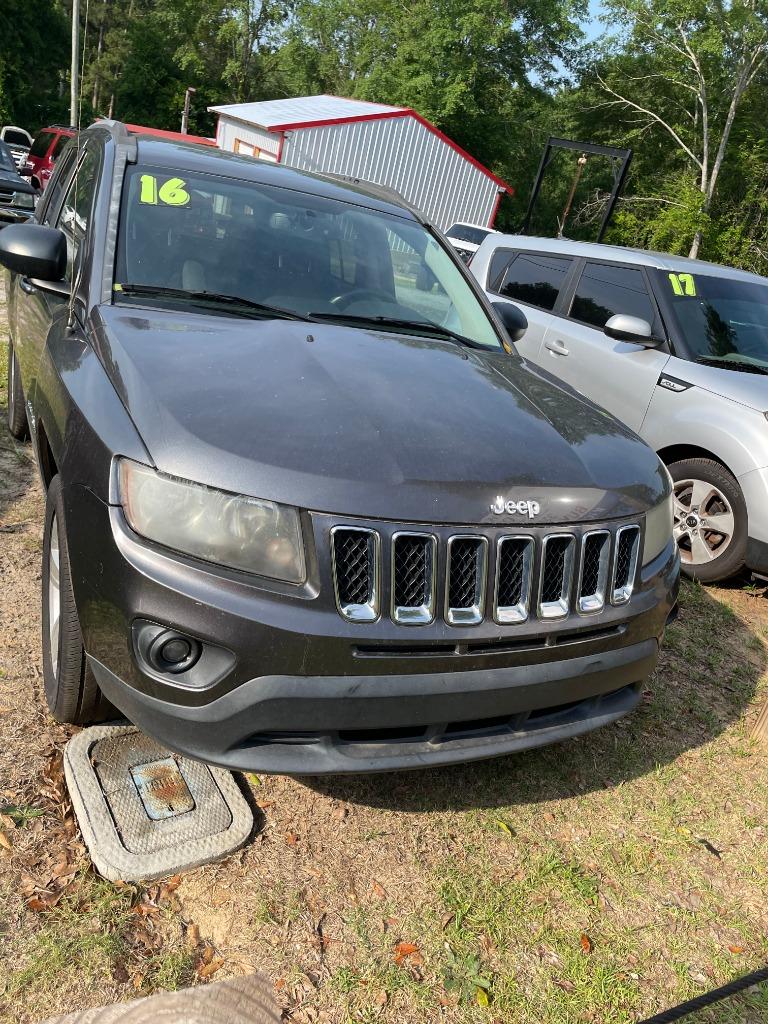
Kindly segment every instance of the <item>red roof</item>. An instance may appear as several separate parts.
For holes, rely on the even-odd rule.
[[[214,139],[178,132],[133,124],[126,124],[126,128],[131,132],[137,134],[141,134],[154,136],[173,141],[192,143],[209,146],[217,146]]]

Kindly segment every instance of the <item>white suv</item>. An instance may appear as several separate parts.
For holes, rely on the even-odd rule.
[[[768,278],[711,264],[652,252],[575,241],[495,234],[485,239],[472,260],[471,270],[493,300],[512,300],[523,308],[530,327],[516,346],[521,355],[570,385],[634,429],[660,455],[673,477],[675,492],[675,529],[684,571],[708,582],[732,576],[745,565],[757,574],[768,574]]]

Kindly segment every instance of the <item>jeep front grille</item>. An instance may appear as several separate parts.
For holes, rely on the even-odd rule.
[[[447,553],[446,620],[451,624],[474,624],[480,622],[484,616],[487,542],[484,537],[466,536],[453,536],[448,541]]]
[[[497,563],[495,599],[494,604],[496,621],[500,623],[521,622],[528,618],[529,611],[534,547],[535,543],[532,537],[500,537],[497,546]]]
[[[632,525],[621,527],[617,532],[614,562],[612,603],[617,604],[624,603],[629,600],[633,589],[639,550],[639,540],[640,534],[639,527]]]
[[[396,622],[416,625],[431,622],[435,615],[436,539],[433,535],[401,532],[392,536],[391,580],[392,592],[392,617]]]
[[[598,611],[604,607],[609,566],[610,544],[610,533],[605,530],[587,532],[582,539],[581,567],[578,591],[578,610],[584,613]]]
[[[532,531],[528,534],[493,531],[487,537],[481,533],[451,533],[447,528],[395,529],[338,525],[331,529],[331,564],[337,607],[342,616],[353,623],[374,622],[384,610],[397,625],[426,625],[441,617],[450,626],[472,626],[489,619],[502,626],[525,622],[533,617],[546,622],[599,612],[609,605],[621,605],[630,601],[638,569],[641,536],[640,527],[635,523],[593,529]]]
[[[380,558],[380,540],[377,531],[350,527],[333,528],[331,536],[333,569],[337,606],[343,617],[356,622],[370,622],[378,617]]]

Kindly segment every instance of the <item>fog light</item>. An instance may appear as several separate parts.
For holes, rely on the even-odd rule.
[[[153,668],[160,672],[181,673],[193,667],[200,657],[201,647],[198,641],[171,630],[166,630],[159,633],[152,641],[146,653],[147,658]]]

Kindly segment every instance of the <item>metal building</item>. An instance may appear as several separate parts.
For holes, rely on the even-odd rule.
[[[414,110],[327,95],[209,107],[218,117],[216,140],[219,148],[313,172],[338,174],[391,187],[413,205],[424,211],[442,231],[457,222],[492,226],[502,194],[514,190]]]

